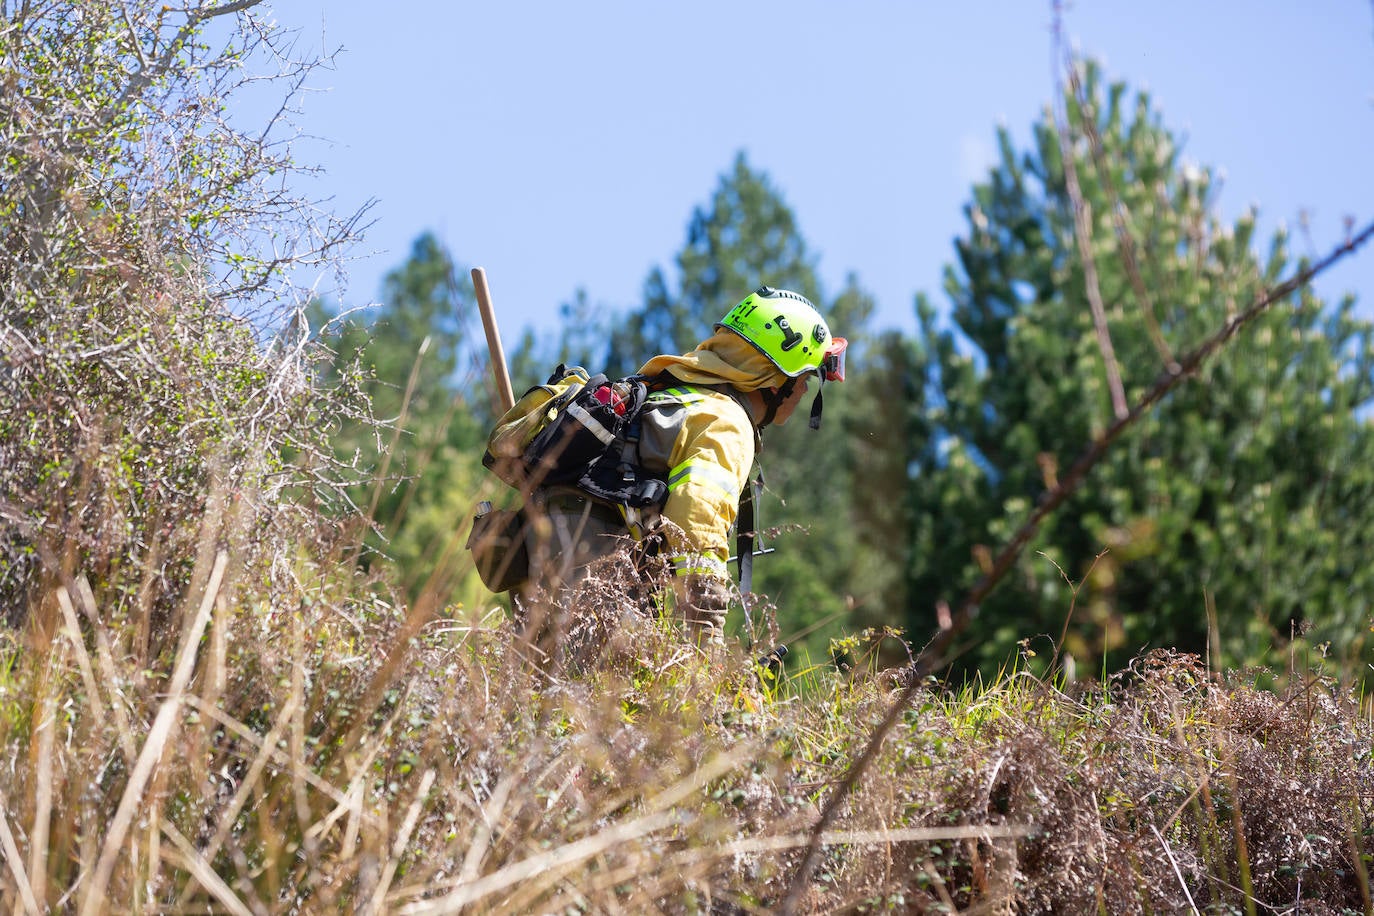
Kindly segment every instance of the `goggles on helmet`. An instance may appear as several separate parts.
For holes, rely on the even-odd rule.
[[[842,337],[832,337],[831,342],[827,348],[817,372],[821,379],[827,381],[844,381],[845,375],[845,353],[847,349],[847,339]]]

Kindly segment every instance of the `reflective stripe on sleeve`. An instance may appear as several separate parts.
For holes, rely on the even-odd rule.
[[[670,493],[688,482],[695,482],[709,485],[720,491],[731,501],[736,501],[739,497],[738,482],[734,475],[714,463],[687,461],[671,470],[668,480],[668,488]]]
[[[671,557],[671,563],[674,575],[679,576],[703,575],[719,578],[728,578],[728,567],[725,561],[715,557],[699,554],[687,554]]]
[[[653,394],[649,399],[657,400],[671,399],[683,404],[697,403],[707,399],[707,395],[689,388],[681,387],[672,387]]]

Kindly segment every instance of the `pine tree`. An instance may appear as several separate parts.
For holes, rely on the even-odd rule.
[[[1264,260],[1252,252],[1254,214],[1227,227],[1216,214],[1211,172],[1188,164],[1144,93],[1130,99],[1122,83],[1103,90],[1098,67],[1087,64],[1066,93],[1067,146],[1049,112],[1035,125],[1033,149],[1021,155],[1000,131],[1001,161],[966,208],[969,230],[957,243],[959,265],[946,270],[954,328],[940,328],[928,304],[920,312],[920,350],[930,378],[928,425],[916,428],[917,467],[910,484],[914,531],[909,581],[913,631],[929,633],[939,601],[957,602],[1040,496],[1118,414],[1111,375],[1118,371],[1125,401],[1132,404],[1170,364],[1292,269],[1282,233],[1274,237]],[[1158,405],[1122,440],[1022,553],[1014,572],[983,605],[963,647],[966,662],[1001,663],[1024,638],[1041,647],[1066,635],[1063,647],[1094,669],[1158,644],[1205,652],[1210,632],[1227,661],[1265,661],[1298,634],[1351,664],[1365,652],[1373,575],[1362,561],[1374,541],[1374,435],[1359,413],[1371,396],[1371,326],[1355,317],[1351,299],[1331,308],[1306,289],[1275,306],[1190,381]],[[1087,259],[1075,242],[1075,177],[1089,234]],[[1095,329],[1090,302],[1096,294],[1104,305],[1110,350]],[[1070,149],[1074,170],[1067,171],[1061,149]]]

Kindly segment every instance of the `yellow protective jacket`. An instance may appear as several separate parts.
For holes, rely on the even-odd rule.
[[[697,576],[728,581],[729,534],[756,455],[758,440],[754,419],[741,395],[710,386],[681,383],[651,393],[641,416],[639,458],[646,470],[666,476],[669,495],[660,515],[672,524],[665,526],[666,555],[676,576]]]
[[[638,373],[653,379],[666,373],[678,382],[652,395],[649,409],[641,414],[640,460],[647,469],[667,474],[670,494],[661,514],[682,532],[667,532],[668,554],[677,575],[727,583],[728,534],[737,514],[740,496],[747,483],[759,442],[755,418],[743,393],[784,384],[787,379],[765,355],[737,333],[718,327],[712,335],[687,354],[658,356],[648,361]]]

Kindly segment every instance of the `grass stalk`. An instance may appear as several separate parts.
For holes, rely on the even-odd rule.
[[[283,715],[282,720],[290,723],[290,745],[291,759],[308,765],[311,756],[307,750],[305,710],[307,703],[305,692],[306,687],[305,654],[303,624],[298,615],[292,618],[291,631],[293,654],[290,689],[290,715]],[[296,818],[307,859],[315,859],[317,841],[306,832],[313,821],[306,781],[301,777],[305,767],[292,767],[288,772],[291,785]]]
[[[253,912],[215,871],[206,858],[200,854],[188,840],[169,821],[163,820],[160,826],[161,830],[173,844],[174,849],[165,855],[170,862],[190,873],[200,885],[210,893],[219,905],[234,916],[256,916]],[[185,910],[186,904],[180,904],[178,909]]]
[[[174,728],[183,704],[183,695],[193,669],[200,637],[207,624],[228,564],[228,553],[221,549],[216,556],[204,597],[180,650],[169,688],[168,697],[160,707],[108,830],[81,908],[82,916],[96,916],[106,904],[105,896],[117,858],[153,770],[157,765]]]
[[[50,663],[44,674],[38,707],[38,718],[32,729],[30,747],[36,747],[32,770],[35,781],[33,818],[29,838],[29,871],[33,898],[46,902],[47,892],[49,838],[53,803],[53,776],[57,771],[54,750],[58,704],[57,696],[59,675],[56,670],[62,666],[65,651],[60,649],[50,657]]]
[[[1352,816],[1349,829],[1349,843],[1353,869],[1357,879],[1365,913],[1374,912],[1374,900],[1371,896],[1370,881],[1363,838],[1364,833],[1360,809],[1358,791],[1352,799],[1351,808]]]
[[[401,907],[396,911],[403,916],[427,916],[450,913],[504,890],[529,882],[548,887],[565,871],[619,846],[684,824],[681,813],[669,811],[654,813],[606,828],[597,833],[538,855],[515,861],[471,883],[458,887],[443,897],[435,900],[415,902]]]
[[[1150,827],[1167,858],[1169,863],[1173,870],[1182,891],[1194,916],[1198,916],[1199,911],[1193,899],[1175,856],[1165,839],[1152,822]]]
[[[4,860],[8,865],[26,914],[37,916],[41,911],[28,875],[25,868],[6,814],[10,806],[4,792],[0,789],[0,849],[4,854]]]
[[[497,784],[485,804],[478,802],[473,803],[479,816],[476,834],[465,855],[459,878],[459,885],[470,883],[476,879],[480,870],[481,863],[489,848],[496,824],[499,820],[511,793],[518,781],[518,774],[513,771],[504,776]]]
[[[132,766],[137,754],[137,746],[131,721],[118,695],[118,689],[123,680],[119,677],[104,624],[100,619],[93,592],[85,576],[80,574],[75,580],[76,594],[91,631],[96,648],[96,659],[103,680],[110,695],[110,706],[115,722],[121,747],[127,764]],[[76,639],[80,639],[80,630],[73,621],[68,621]],[[84,654],[84,644],[80,650]],[[62,593],[59,589],[59,600]]]
[[[1229,776],[1233,798],[1233,803],[1231,812],[1238,868],[1247,916],[1256,916],[1256,912],[1251,864],[1239,796],[1234,774],[1232,772]]]
[[[378,914],[385,912],[384,902],[429,793],[433,786],[437,775],[436,770],[430,769],[424,775],[394,841],[389,859],[383,867],[381,876],[371,897],[368,912]]]

